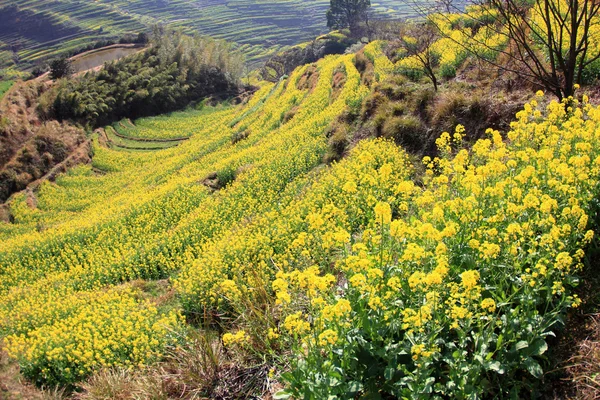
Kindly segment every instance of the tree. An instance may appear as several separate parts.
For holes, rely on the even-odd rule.
[[[560,99],[574,95],[574,85],[582,83],[587,68],[600,58],[600,52],[594,50],[592,33],[599,22],[600,1],[595,0],[474,0],[474,4],[478,6],[479,16],[473,17],[466,12],[466,17],[478,20],[481,25],[491,26],[498,35],[502,35],[506,38],[507,45],[505,49],[499,51],[506,60],[501,63],[482,55],[483,51],[492,50],[484,42],[476,43],[473,47],[465,46],[467,50],[480,59],[492,64],[500,69],[512,72],[531,82],[542,86]],[[497,21],[496,24],[487,25],[487,21]],[[473,50],[473,48],[484,49],[481,51]]]
[[[487,0],[490,8],[498,13],[510,39],[509,54],[527,68],[526,73],[540,83],[560,99],[574,95],[574,83],[581,83],[585,68],[600,57],[600,52],[587,57],[590,49],[590,28],[598,22],[598,12],[600,8],[600,2],[593,0],[536,0],[531,7],[519,0]]]
[[[404,52],[406,56],[411,57],[415,60],[424,73],[432,82],[435,91],[438,91],[438,82],[435,70],[439,65],[440,55],[432,50],[432,46],[439,38],[439,34],[434,26],[428,22],[422,23],[407,24],[404,28],[404,31],[399,42],[401,48]]]
[[[370,0],[330,0],[330,7],[327,13],[327,26],[332,30],[349,28],[352,36],[359,36],[362,31],[361,25],[368,22],[368,11],[371,6]]]
[[[73,68],[71,62],[68,58],[64,57],[51,61],[50,66],[50,75],[51,79],[58,79],[70,76],[73,72]]]
[[[149,40],[149,38],[148,34],[144,32],[140,32],[134,42],[134,43],[139,44],[148,44]]]

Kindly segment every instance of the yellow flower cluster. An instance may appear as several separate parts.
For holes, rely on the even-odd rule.
[[[396,183],[393,197],[372,202],[373,214],[361,233],[353,234],[351,242],[341,245],[334,261],[342,276],[329,295],[321,293],[321,305],[311,310],[311,330],[304,334],[297,354],[307,362],[325,356],[334,365],[343,365],[359,357],[352,343],[380,343],[380,350],[391,348],[410,354],[417,364],[399,366],[410,382],[428,382],[434,371],[421,368],[442,359],[453,359],[449,375],[439,379],[444,381],[465,366],[481,368],[527,368],[503,358],[513,343],[542,341],[558,315],[581,301],[570,293],[569,285],[581,267],[584,245],[592,240],[594,232],[588,230],[588,217],[585,211],[595,196],[600,178],[600,109],[570,98],[570,104],[551,102],[544,111],[534,99],[518,113],[505,140],[499,132],[491,130],[469,150],[460,148],[464,128],[460,127],[453,135],[445,134],[438,141],[441,157],[423,159],[426,169],[422,188],[403,179]],[[332,318],[332,310],[344,300],[343,318]],[[517,321],[530,329],[515,329],[504,321]],[[329,337],[348,337],[361,336],[347,342],[325,339]],[[460,393],[462,382],[457,380],[456,393]],[[491,364],[477,363],[478,356]],[[322,367],[311,364],[316,372]]]
[[[176,326],[180,323],[180,317],[175,313],[161,315],[153,305],[136,300],[135,294],[130,289],[101,291],[93,293],[82,293],[80,303],[75,305],[69,314],[53,315],[54,319],[47,315],[44,324],[25,333],[8,335],[5,339],[9,355],[19,360],[23,373],[38,383],[61,384],[74,382],[89,375],[94,369],[118,365],[127,366],[140,366],[148,364],[161,356],[165,345],[174,338]]]
[[[245,331],[241,330],[238,331],[234,333],[225,333],[222,338],[224,346],[242,345],[247,342],[248,338],[248,336]]]
[[[376,81],[380,82],[386,79],[394,69],[394,65],[389,59],[382,51],[385,44],[386,43],[382,41],[376,40],[366,45],[363,50],[368,59],[373,62]]]

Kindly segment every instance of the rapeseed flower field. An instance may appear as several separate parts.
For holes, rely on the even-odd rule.
[[[190,138],[176,146],[156,151],[131,151],[107,148],[95,138],[93,164],[74,168],[54,181],[41,184],[33,206],[28,193],[17,194],[10,202],[11,223],[0,223],[0,333],[5,348],[27,377],[40,385],[73,384],[104,367],[140,368],[161,360],[168,348],[179,344],[197,319],[221,320],[223,346],[241,354],[252,354],[289,369],[280,377],[285,386],[279,397],[315,399],[387,394],[401,398],[515,396],[528,388],[524,373],[540,379],[548,337],[553,336],[567,310],[581,302],[573,293],[585,255],[585,247],[595,236],[589,225],[600,183],[600,110],[585,97],[549,103],[540,92],[517,114],[508,133],[491,130],[471,147],[463,143],[464,127],[439,135],[439,157],[422,159],[423,165],[413,165],[408,154],[388,140],[372,139],[359,142],[342,161],[326,166],[320,164],[328,145],[324,132],[342,112],[359,103],[369,92],[354,64],[354,54],[325,57],[317,63],[314,85],[302,84],[309,66],[301,67],[277,83],[265,83],[244,105],[211,107],[143,120],[135,127],[119,126],[123,134],[154,139]],[[170,308],[146,298],[130,281],[169,279],[179,304]],[[381,41],[364,48],[379,82],[394,72],[395,66],[384,53]],[[332,77],[341,70],[347,78],[340,92],[331,90]],[[455,67],[463,55],[443,55],[442,62]],[[205,183],[210,179],[219,181],[218,188]]]

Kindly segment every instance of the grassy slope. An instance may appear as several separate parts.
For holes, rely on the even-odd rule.
[[[12,81],[0,81],[0,100],[4,95],[12,86],[14,82]]]

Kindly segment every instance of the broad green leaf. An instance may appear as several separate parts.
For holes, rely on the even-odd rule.
[[[527,341],[520,341],[516,343],[515,347],[517,351],[529,347],[529,345]]]

